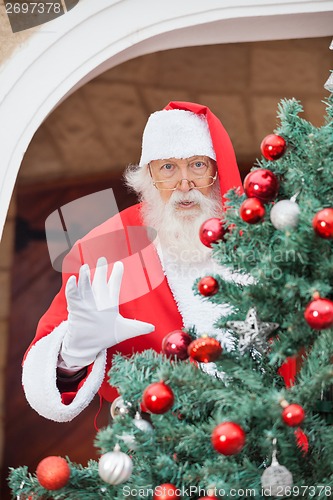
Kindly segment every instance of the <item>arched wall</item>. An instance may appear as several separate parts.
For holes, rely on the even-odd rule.
[[[0,69],[1,92],[0,97],[0,235],[2,230],[18,171],[25,152],[34,134],[47,115],[64,99],[77,88],[104,71],[134,57],[161,50],[187,46],[237,42],[325,36],[331,35],[333,30],[333,0],[323,0],[310,2],[281,0],[275,4],[262,0],[212,0],[208,3],[197,0],[181,2],[174,0],[157,5],[155,0],[100,0],[96,2],[81,0],[78,6],[64,16],[44,25],[25,42]]]

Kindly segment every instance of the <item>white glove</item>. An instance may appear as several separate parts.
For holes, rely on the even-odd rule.
[[[78,284],[75,276],[71,276],[67,282],[65,291],[68,311],[68,329],[63,340],[60,356],[68,368],[77,369],[84,367],[94,362],[99,352],[130,338],[150,333],[155,329],[154,325],[139,321],[125,318],[119,314],[119,295],[124,268],[122,262],[115,262],[109,281],[107,278],[108,267],[106,259],[103,257],[98,259],[94,278],[91,284],[89,267],[86,263],[80,267]]]

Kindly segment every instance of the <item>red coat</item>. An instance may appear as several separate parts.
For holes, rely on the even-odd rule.
[[[121,258],[124,263],[124,274],[120,297],[120,313],[125,317],[155,324],[155,331],[149,334],[124,341],[108,350],[106,375],[99,392],[106,400],[111,401],[117,396],[116,389],[109,385],[107,373],[111,365],[112,356],[117,352],[127,356],[151,348],[160,353],[163,338],[170,332],[183,327],[183,322],[164,274],[156,251],[154,246],[147,238],[140,213],[140,203],[123,211],[96,228],[76,244],[65,261],[62,287],[54,299],[50,307],[40,320],[35,337],[31,345],[54,330],[61,322],[67,319],[68,315],[65,293],[65,285],[70,275],[77,274],[79,266],[87,262],[92,269],[95,265],[98,257],[105,256],[111,263]],[[63,402],[69,402],[73,399],[74,393],[63,395]]]

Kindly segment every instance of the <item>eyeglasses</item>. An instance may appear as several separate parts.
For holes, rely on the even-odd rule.
[[[155,174],[155,177],[159,177],[159,179],[154,179],[153,176],[151,164],[148,164],[149,171],[155,188],[162,191],[175,191],[181,184],[185,180],[188,184],[190,189],[202,189],[213,185],[217,178],[217,170],[215,175],[206,175],[210,166],[209,158],[205,159],[196,159],[187,163],[187,167],[189,178],[179,178],[180,167],[177,163],[171,162],[162,163],[158,166],[158,170]]]

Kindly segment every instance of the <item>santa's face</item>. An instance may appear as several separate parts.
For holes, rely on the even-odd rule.
[[[216,163],[209,158],[201,156],[183,159],[170,158],[165,160],[156,160],[144,167],[129,167],[125,176],[128,185],[140,195],[140,199],[143,203],[141,209],[144,222],[147,226],[155,229],[164,252],[180,256],[181,261],[185,249],[187,262],[198,261],[207,257],[211,254],[211,250],[203,245],[199,238],[199,230],[202,223],[210,217],[222,217],[222,209],[221,196],[217,173]],[[191,248],[191,256],[187,255]]]
[[[156,229],[164,253],[168,252],[181,257],[186,249],[188,263],[192,260],[198,261],[202,258],[205,258],[212,252],[199,241],[199,229],[202,223],[209,218],[220,216],[222,211],[219,183],[215,182],[216,178],[216,165],[214,161],[206,157],[195,156],[191,158],[183,159],[170,158],[165,160],[156,160],[149,163],[148,170],[150,177],[150,189],[146,191],[144,198],[144,218],[147,225]],[[193,255],[188,257],[189,248]]]

